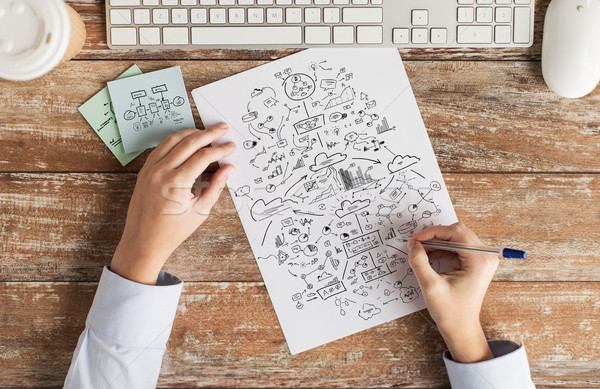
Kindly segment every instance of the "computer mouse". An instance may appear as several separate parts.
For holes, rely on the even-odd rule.
[[[542,49],[542,71],[545,82],[554,92],[561,96],[571,98],[578,98],[589,94],[600,81],[600,0],[552,0],[548,7],[545,18]]]

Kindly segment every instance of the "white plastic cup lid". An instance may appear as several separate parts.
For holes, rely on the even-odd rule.
[[[58,64],[66,52],[70,39],[71,25],[68,12],[63,0],[0,0],[0,78],[12,80],[28,80],[36,78],[48,72]]]

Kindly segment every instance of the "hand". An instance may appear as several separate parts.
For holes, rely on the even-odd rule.
[[[156,147],[149,156],[139,174],[129,207],[123,235],[114,255],[110,267],[113,272],[133,281],[146,284],[155,284],[161,269],[171,253],[205,221],[221,193],[229,176],[234,172],[235,168],[231,165],[221,167],[213,175],[208,185],[196,196],[191,192],[195,182],[209,164],[230,155],[235,149],[235,144],[231,142],[215,147],[205,148],[208,144],[224,135],[228,129],[227,124],[223,123],[204,131],[189,129],[172,134]]]
[[[437,239],[476,245],[481,245],[479,238],[467,227],[460,222],[449,226],[433,226],[414,234],[407,244],[409,252],[409,261],[421,287],[428,309],[440,332],[454,360],[458,362],[477,362],[493,358],[480,323],[479,316],[485,294],[499,263],[498,257],[493,255],[470,253],[458,253],[443,251],[433,251],[428,254],[419,241]],[[429,261],[438,258],[448,258],[454,262],[454,270],[440,275],[431,267]]]

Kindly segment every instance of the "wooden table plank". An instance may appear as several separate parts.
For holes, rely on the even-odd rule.
[[[469,225],[490,245],[509,245],[529,251],[528,260],[502,260],[496,279],[504,281],[600,281],[600,241],[597,227],[600,216],[600,176],[575,174],[560,175],[466,174],[446,174],[445,179],[459,218]],[[135,174],[5,174],[0,174],[0,239],[5,257],[0,265],[0,281],[96,281],[103,265],[108,264],[122,232],[126,210],[135,182]],[[185,243],[173,255],[166,268],[191,281],[261,281],[260,275],[231,199],[226,191],[208,221]]]
[[[158,387],[417,387],[438,388],[448,386],[440,354],[446,348],[426,312],[416,313],[295,356],[290,356],[263,283],[188,283],[184,288]],[[597,297],[600,293],[600,283],[514,283],[492,283],[482,313],[482,321],[488,337],[514,340],[526,344],[534,381],[539,387],[597,387],[600,383],[600,305]],[[96,288],[93,283],[0,283],[0,322],[3,329],[0,333],[0,358],[3,362],[0,377],[1,386],[59,386],[64,379],[75,346]]]
[[[103,0],[66,0],[81,15],[85,23],[87,31],[87,39],[83,50],[76,58],[81,59],[231,59],[271,59],[280,58],[297,51],[290,49],[252,50],[225,50],[219,49],[205,50],[123,50],[110,50],[106,44],[105,8]],[[477,48],[441,48],[419,49],[401,49],[400,51],[405,59],[420,59],[443,60],[453,59],[506,60],[521,60],[540,59],[543,25],[546,9],[550,0],[537,0],[535,10],[535,20],[534,45],[529,48],[497,48],[493,49]]]
[[[600,87],[588,97],[578,100],[560,99],[544,85],[538,62],[452,62],[406,62],[406,68],[441,167],[445,171],[533,172],[537,171],[586,172],[600,172],[597,161],[600,127]],[[139,158],[123,169],[77,111],[77,107],[130,66],[134,62],[102,61],[78,61],[65,64],[46,76],[33,81],[20,83],[0,82],[0,171],[138,171],[145,157]],[[180,64],[189,90],[265,63],[257,61],[138,61],[145,72]],[[194,105],[197,125],[201,124]]]

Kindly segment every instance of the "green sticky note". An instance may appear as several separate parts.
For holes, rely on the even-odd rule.
[[[108,88],[107,86],[78,108],[79,111],[105,144],[118,160],[124,166],[141,154],[144,150],[130,153],[126,153],[123,146],[121,137],[114,112],[112,103]],[[117,78],[120,79],[142,74],[141,70],[135,64]]]

